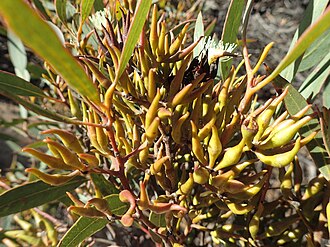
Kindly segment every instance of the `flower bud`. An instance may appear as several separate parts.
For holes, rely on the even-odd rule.
[[[83,149],[80,144],[76,136],[69,132],[65,130],[59,129],[51,129],[43,131],[42,130],[41,134],[54,134],[58,135],[61,139],[64,145],[72,150],[77,153],[83,153]]]
[[[52,175],[44,173],[39,170],[35,168],[28,168],[24,170],[27,171],[25,172],[31,173],[37,177],[44,182],[48,184],[56,186],[59,185],[64,184],[69,181],[71,180],[78,175],[77,171],[75,171],[69,174],[56,174]]]
[[[192,121],[190,121],[192,129],[192,150],[197,159],[205,166],[206,166],[208,162],[207,161],[204,156],[204,153],[203,148],[198,137],[197,132],[197,128],[194,122]]]
[[[241,129],[242,137],[246,145],[250,150],[252,147],[253,138],[254,138],[258,131],[258,126],[256,121],[252,118],[248,119],[246,119],[244,120],[242,126],[241,124]]]
[[[216,126],[212,126],[212,134],[208,144],[208,149],[209,163],[209,167],[212,168],[213,168],[216,161],[222,151],[222,145],[219,136],[218,131]]]
[[[49,167],[54,169],[67,170],[72,170],[73,168],[72,166],[68,165],[65,164],[62,158],[57,158],[43,153],[37,150],[30,148],[23,148],[22,151],[25,152],[32,154],[34,156]]]
[[[273,130],[270,134],[271,137],[259,146],[258,147],[258,148],[263,149],[270,149],[282,146],[286,144],[290,141],[303,125],[304,125],[312,119],[312,117],[311,116],[307,116],[302,119],[291,125],[279,130],[273,134],[271,134],[275,131]]]
[[[189,116],[189,112],[187,112],[179,118],[176,122],[177,123],[173,123],[171,135],[173,139],[176,143],[180,144],[182,143],[181,139],[182,135],[182,130],[181,128],[183,124],[187,119]]]
[[[82,216],[90,218],[106,218],[106,215],[100,211],[94,208],[90,207],[86,208],[84,207],[70,206],[68,209],[68,211],[76,214],[80,216]]]
[[[194,183],[193,174],[191,173],[189,173],[189,177],[186,181],[186,182],[182,184],[177,192],[177,194],[188,195],[189,195],[193,188]]]
[[[243,152],[243,147],[245,146],[245,142],[243,138],[237,145],[226,149],[224,155],[222,159],[214,169],[216,171],[217,171],[224,168],[229,166],[234,165],[239,161]]]
[[[198,167],[193,173],[193,179],[195,183],[203,185],[204,184],[208,182],[209,180],[209,171],[204,167]]]
[[[268,165],[275,167],[283,167],[291,163],[295,156],[298,152],[300,148],[300,137],[298,137],[293,148],[290,150],[286,152],[277,154],[273,154],[271,155],[267,154],[267,155],[259,151],[255,151],[256,156],[260,159],[260,161]]]

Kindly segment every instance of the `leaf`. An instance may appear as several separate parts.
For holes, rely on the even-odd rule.
[[[26,96],[47,97],[40,88],[39,88],[31,83],[24,80],[10,73],[3,71],[0,70],[0,91],[4,91],[12,93],[17,95]]]
[[[299,72],[305,71],[319,64],[322,59],[327,55],[329,55],[330,51],[330,29],[321,35],[317,40],[316,39],[313,43],[306,51],[300,64],[298,71]]]
[[[330,181],[330,160],[326,150],[325,149],[323,143],[322,133],[320,131],[314,138],[314,139],[307,144],[307,148],[311,155],[315,163],[318,167],[320,171],[325,177],[326,179]],[[283,88],[289,87],[288,93],[284,99],[285,106],[288,111],[290,115],[294,115],[306,106],[307,106],[307,103],[303,96],[288,82],[280,76],[279,76],[274,79],[274,83],[275,87]],[[307,136],[320,128],[319,122],[317,119],[313,119],[301,129],[300,129],[299,133],[303,136]],[[306,114],[312,114],[314,110],[309,109]]]
[[[236,43],[237,37],[241,23],[242,16],[245,5],[245,1],[243,0],[231,0],[227,13],[224,25],[222,34],[222,38],[221,38],[224,44],[229,43]],[[227,78],[230,68],[232,64],[232,59],[228,59],[230,60],[224,62],[220,60],[219,63],[219,68],[221,72],[221,76],[224,81]]]
[[[83,24],[89,15],[93,7],[94,1],[96,0],[82,0],[81,3],[81,21]]]
[[[86,179],[82,177],[76,177],[67,183],[59,186],[52,186],[41,181],[37,181],[24,184],[7,191],[0,195],[0,217],[19,212],[35,207],[39,206],[44,204],[55,200],[65,195],[65,192],[74,190],[76,188],[86,181]]]
[[[132,54],[136,44],[139,38],[141,33],[149,11],[152,1],[153,0],[139,0],[136,7],[135,13],[132,20],[122,52],[120,57],[118,69],[116,72],[116,75],[115,82],[117,82],[121,76],[124,71],[129,60]]]
[[[1,90],[1,87],[0,90],[0,96],[1,94],[10,99],[14,101],[35,113],[51,119],[57,121],[67,123],[74,123],[75,121],[67,117],[61,115],[53,111],[49,111],[20,97],[8,91]]]
[[[74,88],[83,96],[85,96],[96,102],[99,102],[99,95],[95,86],[85,73],[83,69],[73,56],[62,45],[55,33],[48,24],[41,19],[38,14],[31,9],[23,0],[11,1],[13,0],[0,0],[0,13],[10,28],[32,49],[40,56],[52,65],[52,66],[64,79],[68,84]]]
[[[149,220],[158,227],[166,227],[166,225],[165,214],[157,214],[153,212],[151,212],[149,216]]]
[[[294,46],[270,75],[261,82],[254,87],[254,90],[257,91],[266,85],[274,79],[288,66],[302,55],[309,46],[330,27],[330,5],[321,17],[311,26],[304,32]]]
[[[199,12],[195,25],[194,34],[194,42],[196,42],[198,41],[200,37],[204,36],[204,27],[202,14],[203,13]],[[199,55],[203,49],[203,40],[201,40],[194,49],[193,52],[193,57],[195,57],[199,56]]]
[[[294,47],[295,46],[298,39],[310,25],[316,21],[317,19],[322,13],[326,7],[328,3],[328,0],[310,0],[306,10],[303,15],[304,17],[300,23],[298,28],[295,33],[290,46],[289,51],[291,51]],[[281,76],[285,78],[287,81],[291,82],[295,75],[298,70],[299,64],[300,66],[301,59],[297,59],[294,63],[289,66],[288,66],[281,72]]]
[[[223,29],[222,37],[222,41],[225,43],[236,43],[236,41],[239,29],[241,22],[243,10],[244,10],[245,2],[244,0],[231,0],[227,13]]]
[[[96,188],[100,191],[103,196],[111,195],[112,194],[116,194],[120,192],[115,186],[106,179],[105,179],[104,175],[100,174],[93,174],[92,172],[91,177],[91,178]]]
[[[330,78],[329,73],[327,78],[328,78],[327,82],[324,87],[323,94],[323,106],[324,106],[329,109],[330,107]]]
[[[103,0],[95,0],[94,4],[94,8],[95,12],[99,11],[104,9],[104,5]]]
[[[67,17],[66,16],[66,2],[68,1],[64,0],[55,0],[55,2],[56,12],[59,18],[63,24],[66,24]]]
[[[95,233],[101,230],[107,225],[108,221],[107,219],[95,218],[80,217],[71,227],[65,234],[60,241],[57,246],[58,247],[68,247],[77,246],[83,241]]]
[[[58,247],[66,247],[77,246],[84,240],[105,227],[108,222],[109,221],[105,219],[95,218],[80,217],[70,229],[66,233],[61,240],[58,245]],[[119,200],[119,194],[114,194],[103,198],[108,201],[111,212],[116,215],[123,215],[129,208],[128,204],[124,203]]]
[[[307,98],[311,95],[313,94],[312,100],[319,92],[320,92],[324,83],[328,77],[330,73],[330,51],[308,76],[302,84],[299,89],[300,92],[303,97]],[[329,92],[328,94],[325,87],[323,94],[323,99],[326,99],[330,97],[330,96]]]

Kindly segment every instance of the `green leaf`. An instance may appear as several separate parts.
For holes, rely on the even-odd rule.
[[[294,46],[289,52],[282,60],[273,72],[265,79],[253,88],[257,91],[276,78],[284,69],[301,56],[310,45],[330,27],[330,8],[329,6],[322,16],[311,26],[304,32]]]
[[[67,117],[61,115],[53,111],[49,111],[20,97],[8,91],[5,91],[0,88],[0,96],[1,94],[4,96],[14,101],[35,113],[51,119],[57,121],[67,123],[74,123],[75,121]]]
[[[320,92],[324,83],[328,77],[330,73],[330,51],[308,76],[306,79],[299,88],[300,94],[306,98],[308,98],[312,93],[313,95],[312,99]],[[330,97],[330,95],[325,89],[323,92],[323,98]]]
[[[93,7],[94,1],[96,0],[82,0],[81,3],[81,21],[83,24],[89,15]]]
[[[301,62],[299,67],[298,72],[305,71],[319,64],[322,59],[327,55],[329,55],[330,51],[330,29],[329,29],[315,41],[314,42],[306,51]]]
[[[121,76],[125,69],[132,55],[133,51],[142,31],[145,22],[152,2],[152,0],[140,0],[137,4],[135,12],[128,32],[126,41],[125,41],[123,49],[120,57],[118,69],[116,72],[116,76],[115,81],[117,82]]]
[[[204,36],[204,27],[202,14],[201,11],[198,15],[195,25],[194,34],[194,42],[198,41],[200,37]],[[199,55],[203,49],[203,40],[201,40],[194,49],[193,52],[193,57],[195,57],[199,56]]]
[[[245,2],[244,0],[231,0],[227,13],[223,29],[222,38],[223,42],[226,43],[236,43],[236,41],[239,29],[241,22],[243,10],[244,10]]]
[[[57,247],[66,247],[77,246],[84,240],[105,227],[109,220],[98,218],[94,218],[80,217],[75,223],[67,232],[63,237],[59,243]],[[103,198],[108,201],[111,212],[116,215],[123,215],[129,208],[128,204],[124,203],[119,200],[119,194],[114,194]]]
[[[17,95],[26,96],[47,97],[40,88],[39,88],[31,83],[24,80],[10,73],[3,71],[0,70],[0,91],[4,91],[12,93]]]
[[[324,175],[326,179],[330,181],[330,160],[326,150],[325,149],[323,143],[322,133],[320,131],[314,138],[314,139],[307,144],[307,148],[311,155],[315,163],[319,168],[320,172]],[[291,116],[295,114],[308,105],[306,101],[302,95],[288,82],[280,76],[279,76],[274,79],[274,83],[275,87],[284,89],[284,88],[288,87],[288,93],[284,100],[285,106]],[[313,132],[320,129],[319,121],[316,119],[312,119],[311,121],[302,128],[301,128],[299,132],[302,136],[306,137]],[[314,110],[309,109],[306,114],[312,114]]]
[[[330,77],[328,73],[327,79],[328,77],[327,82],[324,87],[323,94],[323,106],[324,106],[329,109],[330,107]]]
[[[222,38],[221,38],[224,44],[229,43],[236,43],[237,37],[241,23],[242,16],[245,5],[245,0],[231,0],[227,13],[224,25],[222,34]],[[224,62],[220,60],[219,63],[219,69],[221,72],[222,79],[225,80],[225,78],[227,78],[230,68],[232,64],[232,59],[227,60],[229,61]]]
[[[63,196],[68,191],[72,191],[86,181],[86,179],[82,177],[76,177],[67,183],[59,186],[52,186],[41,181],[37,181],[24,184],[7,191],[0,195],[0,217],[19,212],[35,207],[39,206],[44,204],[55,200]]]
[[[59,18],[63,24],[66,24],[67,17],[66,16],[66,5],[67,1],[65,0],[55,0],[55,2],[56,12]]]
[[[85,72],[78,62],[61,43],[52,28],[40,18],[38,14],[31,9],[23,0],[11,1],[13,0],[0,0],[0,13],[10,28],[31,48],[40,56],[52,65],[52,66],[64,79],[68,84],[74,88],[83,96],[85,96],[96,102],[99,102],[99,95],[95,86],[85,73]]]
[[[157,214],[153,212],[151,212],[149,216],[149,220],[158,227],[166,227],[166,225],[165,214]]]
[[[95,218],[80,217],[65,234],[62,238],[57,246],[58,247],[70,247],[77,246],[83,241],[95,233],[101,230],[107,225],[108,221],[107,219]]]
[[[95,12],[99,11],[104,9],[104,5],[103,0],[95,0],[94,4],[94,8]]]
[[[308,5],[303,15],[304,17],[300,23],[298,28],[295,33],[290,46],[289,51],[291,51],[295,46],[298,39],[311,24],[315,22],[325,9],[328,3],[328,0],[311,0]],[[302,58],[298,59],[293,63],[289,66],[288,66],[281,72],[281,76],[285,78],[287,81],[292,82],[293,79],[300,65],[301,59]]]
[[[116,187],[105,178],[103,174],[96,174],[92,173],[91,176],[91,178],[96,188],[100,191],[103,196],[111,195],[112,194],[116,194],[120,192]]]

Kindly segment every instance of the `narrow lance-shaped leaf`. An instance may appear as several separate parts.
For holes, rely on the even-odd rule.
[[[92,82],[85,73],[83,69],[67,49],[63,47],[55,33],[48,24],[47,24],[22,0],[13,1],[11,0],[0,0],[0,14],[9,26],[22,40],[40,56],[52,65],[55,70],[61,75],[68,84],[74,88],[83,96],[85,96],[96,102],[99,102],[99,96],[96,88]],[[27,23],[26,20],[30,20]]]
[[[67,123],[74,123],[74,120],[56,113],[52,111],[49,111],[43,108],[24,99],[18,96],[14,93],[12,93],[8,91],[2,90],[0,87],[0,95],[3,95],[9,98],[28,109],[35,113],[40,115],[51,119],[57,121]]]
[[[299,88],[300,93],[306,98],[307,98],[312,94],[313,94],[313,98],[312,99],[321,91],[323,85],[326,81],[329,76],[330,72],[330,51],[323,59],[309,75]],[[323,91],[323,98],[326,99],[330,99],[330,95],[328,91],[326,89],[326,84],[325,87]],[[324,104],[324,106],[329,107],[329,104]],[[325,103],[327,102],[322,102]]]
[[[59,18],[62,22],[64,24],[66,24],[66,18],[67,20],[66,13],[66,2],[68,1],[64,0],[55,0],[55,4],[56,12]]]
[[[301,34],[313,23],[315,22],[325,9],[328,3],[328,0],[311,0],[313,1],[309,1],[307,8],[304,13],[304,17],[300,23],[298,28],[295,33],[293,39],[292,39],[289,51],[291,51],[292,50]],[[302,60],[301,59],[297,59],[296,61],[288,66],[281,72],[281,76],[283,77],[290,82],[291,82],[295,75],[298,70],[299,67]]]
[[[222,36],[221,38],[224,44],[229,43],[236,43],[237,37],[241,23],[242,16],[245,5],[245,1],[243,0],[231,0],[230,6],[229,6],[226,17],[223,30]],[[228,59],[230,60],[224,62],[220,61],[219,62],[221,73],[222,78],[223,80],[227,77],[232,63],[232,59]]]
[[[125,69],[134,49],[135,46],[139,38],[145,22],[148,13],[152,2],[152,0],[139,0],[137,4],[137,5],[133,19],[128,32],[127,38],[124,45],[120,58],[118,69],[116,72],[116,76],[115,81],[119,81],[118,80],[122,74]]]
[[[37,87],[31,83],[24,80],[10,73],[3,71],[0,70],[0,91],[7,91],[14,94],[24,96],[26,96],[47,97],[40,88]]]
[[[254,89],[256,92],[276,78],[276,76],[280,73],[289,65],[301,56],[310,45],[321,35],[330,27],[330,5],[322,16],[311,26],[307,29],[299,39],[291,51],[284,57],[280,63],[272,73],[265,79],[257,85],[256,85]]]
[[[59,186],[52,186],[41,181],[37,181],[21,185],[12,189],[7,191],[0,195],[0,217],[23,211],[31,208],[36,207],[63,197],[67,191],[71,191],[73,190],[86,181],[86,179],[82,177],[76,177],[67,183]]]
[[[81,3],[81,19],[83,24],[89,15],[93,7],[94,1],[96,0],[82,0]]]
[[[200,38],[200,37],[204,36],[204,27],[202,14],[201,11],[198,15],[195,25],[194,36],[194,42],[198,41]],[[201,52],[203,49],[203,42],[201,39],[195,48],[194,47],[193,53],[193,57],[197,57]]]

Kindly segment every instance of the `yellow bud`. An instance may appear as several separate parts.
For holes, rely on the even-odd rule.
[[[172,55],[177,52],[182,44],[183,39],[189,27],[189,23],[185,25],[174,42],[170,45],[169,52],[170,55]]]
[[[318,177],[314,178],[309,182],[306,190],[302,198],[303,202],[304,201],[311,198],[321,191],[324,187],[325,181],[324,177]]]
[[[256,156],[260,159],[260,161],[268,165],[275,167],[283,167],[291,163],[295,156],[298,152],[300,148],[300,137],[298,137],[293,148],[290,150],[286,152],[277,154],[267,154],[257,151],[255,151]]]
[[[226,201],[226,203],[228,207],[231,211],[232,212],[237,215],[241,215],[246,214],[252,210],[253,210],[255,206],[251,203],[247,204],[245,203],[241,204],[228,201]]]
[[[178,194],[189,195],[193,188],[194,180],[193,178],[193,174],[191,173],[189,173],[189,177],[186,181],[186,182],[182,184],[177,192]]]
[[[222,145],[219,136],[218,131],[216,126],[212,126],[212,134],[208,144],[209,165],[210,168],[213,168],[216,161],[222,151]]]
[[[251,236],[255,240],[259,230],[260,218],[263,212],[264,208],[263,204],[261,203],[260,203],[256,212],[252,217],[251,221],[249,223],[249,231],[251,235]]]
[[[157,115],[158,107],[159,102],[161,97],[160,90],[157,90],[157,93],[152,102],[146,114],[145,119],[145,129],[148,129],[150,125],[153,121]]]
[[[208,170],[204,167],[198,167],[193,173],[193,178],[194,182],[200,184],[204,184],[208,182],[209,180],[209,175],[210,175]]]
[[[85,153],[80,153],[82,154],[78,154],[79,158],[87,162],[90,168],[94,168],[98,167],[99,163],[99,159],[94,155]]]
[[[78,169],[83,170],[85,167],[80,161],[77,156],[76,153],[71,152],[70,150],[63,146],[59,143],[48,138],[44,140],[44,142],[56,149],[61,156],[65,164],[72,167],[71,169]]]
[[[59,185],[63,184],[71,180],[79,174],[78,171],[75,171],[69,174],[63,175],[65,174],[58,174],[50,175],[42,172],[35,168],[28,168],[24,171],[31,173],[37,177],[44,182],[48,184],[56,186]]]
[[[146,130],[146,137],[148,141],[148,143],[152,143],[155,139],[157,137],[159,124],[160,124],[160,120],[159,117],[155,117],[155,118],[150,125]]]
[[[192,129],[192,150],[197,159],[205,166],[206,166],[208,162],[207,161],[204,156],[204,153],[203,148],[198,137],[197,132],[197,128],[194,122],[192,121],[190,121]]]
[[[74,98],[72,94],[70,89],[68,89],[68,95],[70,107],[71,114],[77,118],[77,119],[82,120],[82,112],[77,102]]]
[[[182,126],[185,121],[186,121],[189,116],[189,112],[186,112],[185,114],[180,117],[177,121],[178,122],[173,123],[173,125],[171,135],[173,139],[176,143],[181,144],[182,130]]]
[[[23,152],[27,152],[31,154],[44,163],[47,164],[48,167],[55,169],[68,170],[72,170],[73,168],[72,166],[68,165],[65,164],[62,158],[57,158],[43,153],[37,150],[30,148],[23,148],[22,150]]]
[[[83,149],[75,135],[74,135],[68,131],[59,129],[50,129],[48,130],[42,131],[41,134],[54,134],[58,135],[61,139],[64,145],[68,148],[69,148],[75,152],[79,153],[83,153]]]
[[[171,158],[168,156],[164,156],[166,157],[163,157],[159,159],[154,163],[152,165],[150,169],[152,175],[153,173],[153,175],[157,173],[161,170],[161,168],[165,161],[169,160]]]
[[[241,124],[241,129],[242,137],[246,145],[250,150],[252,147],[253,138],[254,138],[258,131],[258,126],[256,122],[253,118],[249,118],[251,119],[246,119],[244,120],[242,126]]]
[[[111,216],[112,214],[108,203],[107,200],[100,198],[92,198],[87,202],[86,206],[93,205],[99,211],[107,215]]]
[[[290,141],[303,125],[304,125],[312,119],[312,117],[311,116],[307,116],[302,119],[291,125],[286,127],[279,131],[278,129],[273,135],[274,129],[270,134],[271,138],[266,141],[259,146],[258,147],[258,148],[263,149],[269,149],[278,147],[282,146],[286,144]]]
[[[291,190],[292,190],[293,185],[292,182],[292,176],[294,168],[294,166],[293,162],[291,162],[288,168],[288,169],[284,175],[283,179],[282,179],[280,188],[282,192],[284,197],[290,199],[288,198],[292,198],[293,195]],[[283,169],[285,169],[284,167]]]
[[[190,93],[193,89],[193,84],[191,83],[185,86],[175,95],[173,99],[170,103],[170,104],[173,108],[178,105],[181,104],[181,103],[185,97],[187,97],[188,93],[189,95]]]
[[[218,163],[214,169],[216,171],[217,171],[224,168],[229,166],[234,165],[239,161],[243,152],[243,147],[245,146],[245,142],[243,138],[237,145],[229,148],[225,150],[224,156],[223,156],[222,160]]]
[[[150,37],[149,37],[151,49],[154,55],[155,53],[156,55],[157,47],[158,49],[158,45],[159,39],[158,41],[157,24],[157,12],[158,14],[157,6],[158,5],[154,4],[152,15],[150,30]]]
[[[275,111],[280,102],[282,102],[284,98],[288,92],[288,88],[286,88],[281,95],[274,100],[273,101],[257,118],[256,121],[258,125],[258,132],[255,137],[254,140],[258,141],[263,134],[265,130],[268,126]]]
[[[89,207],[89,208],[73,206],[70,206],[68,209],[68,211],[76,214],[80,216],[82,216],[92,218],[106,218],[106,215],[98,210],[94,208]]]

